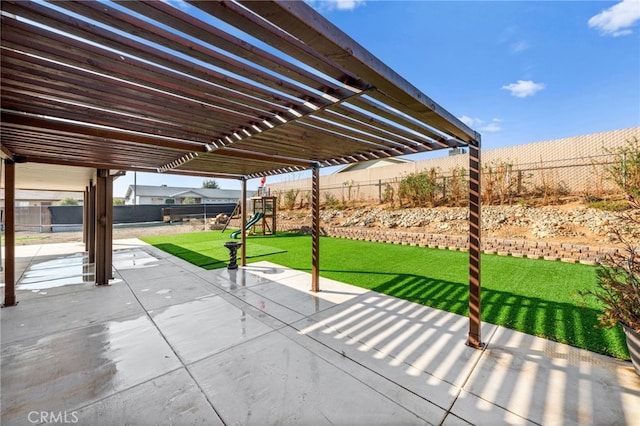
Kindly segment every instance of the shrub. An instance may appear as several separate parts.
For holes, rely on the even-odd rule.
[[[303,208],[312,204],[313,200],[313,195],[312,191],[307,191],[303,194],[305,195],[301,197],[300,206],[300,208]]]
[[[591,199],[596,199],[601,200],[605,193],[604,186],[605,188],[606,169],[602,161],[591,159],[590,162],[590,170],[587,176],[587,181],[583,191],[583,196],[586,202],[594,201]]]
[[[284,194],[284,205],[285,209],[289,210],[293,210],[295,206],[295,203],[299,193],[299,189],[288,189]]]
[[[613,162],[605,168],[609,177],[628,198],[630,201],[637,200],[640,196],[640,141],[636,138],[626,141],[626,145],[610,149],[605,149],[605,152],[613,156]]]
[[[613,232],[618,242],[622,243],[625,249],[607,255],[602,261],[596,272],[598,277],[596,289],[580,292],[584,296],[593,297],[601,303],[603,311],[599,318],[601,327],[612,327],[620,323],[640,333],[640,248],[634,238],[627,238],[623,235],[623,231],[634,225],[640,224],[638,213],[640,213],[640,203],[636,197],[627,204],[630,212],[618,214],[622,222]]]
[[[384,188],[382,192],[382,197],[381,201],[384,203],[390,203],[392,207],[393,207],[395,195],[395,191],[394,187],[395,186],[388,182],[384,184]]]
[[[541,197],[543,205],[555,204],[559,204],[561,197],[569,194],[570,192],[565,183],[559,180],[559,174],[557,170],[551,170],[543,166],[542,159],[541,161],[541,166],[538,170],[539,180],[539,185],[536,186],[534,190],[534,195]]]
[[[613,162],[607,169],[610,176],[617,185],[628,197],[627,205],[628,209],[623,213],[618,213],[620,223],[613,231],[618,242],[622,243],[624,250],[606,255],[597,271],[598,280],[596,289],[582,292],[583,295],[594,297],[601,303],[604,313],[600,316],[601,326],[612,327],[620,323],[640,333],[640,247],[636,238],[624,236],[624,232],[635,226],[640,225],[640,146],[636,137],[625,145],[612,150]]]
[[[411,173],[403,177],[400,182],[398,192],[398,198],[402,207],[404,201],[408,201],[410,206],[415,207],[419,207],[426,206],[433,207],[437,205],[437,195],[441,187],[437,182],[437,168],[431,168],[417,173]]]
[[[628,209],[629,207],[628,203],[624,201],[602,200],[590,198],[586,199],[588,207],[601,210],[607,211],[618,212],[623,211]]]
[[[346,201],[352,201],[352,198],[355,194],[356,198],[359,191],[359,184],[357,183],[353,180],[351,180],[343,182],[343,188],[347,188],[347,197]],[[344,190],[343,193],[343,203],[345,202],[344,195]],[[354,188],[356,188],[355,192]]]
[[[325,200],[325,205],[330,208],[335,208],[339,207],[340,204],[338,199],[333,194],[329,192],[325,192],[324,194]]]
[[[463,167],[457,167],[452,169],[450,178],[443,181],[443,183],[446,200],[449,205],[458,206],[465,205],[468,199],[469,183],[467,176],[467,170]]]
[[[603,327],[612,327],[620,323],[624,324],[640,333],[640,260],[635,248],[628,246],[622,253],[608,255],[596,272],[598,277],[596,289],[583,292],[583,294],[591,295],[601,302],[603,311],[599,318]]]
[[[482,196],[484,204],[497,204],[502,205],[506,203],[511,205],[515,196],[519,193],[522,187],[522,173],[515,170],[513,163],[495,160],[490,162],[483,164],[481,172],[482,184]]]

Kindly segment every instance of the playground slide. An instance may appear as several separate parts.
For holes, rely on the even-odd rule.
[[[246,230],[250,229],[253,225],[259,221],[264,215],[264,213],[260,212],[258,212],[253,215],[247,223],[245,227]],[[238,238],[241,232],[241,230],[237,230],[232,233],[231,232],[230,238],[234,239]]]

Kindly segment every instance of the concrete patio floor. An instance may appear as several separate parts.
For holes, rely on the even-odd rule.
[[[295,425],[538,424],[640,424],[640,380],[629,363],[485,323],[481,332],[488,348],[482,351],[466,347],[467,318],[322,278],[320,294],[310,293],[310,275],[263,261],[232,272],[226,269],[206,271],[134,239],[115,241],[113,263],[116,277],[110,286],[94,287],[81,243],[17,246],[18,306],[1,309],[1,425],[20,425],[46,423],[100,425],[291,424]]]

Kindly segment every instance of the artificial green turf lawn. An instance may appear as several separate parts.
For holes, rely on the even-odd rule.
[[[624,334],[620,326],[612,329],[595,328],[600,310],[594,301],[585,301],[576,293],[580,290],[593,288],[596,282],[595,266],[489,255],[482,255],[482,320],[534,335],[624,359],[629,359]],[[468,254],[463,252],[333,238],[321,237],[320,269],[322,276],[468,317]],[[229,240],[230,232],[211,231],[176,235],[166,235],[142,238],[148,243],[206,269],[220,268],[226,265],[229,255],[223,244]],[[247,263],[265,260],[298,270],[311,271],[311,236],[280,232],[275,236],[248,236]]]

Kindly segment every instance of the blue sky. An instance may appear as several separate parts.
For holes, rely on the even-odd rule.
[[[329,20],[432,99],[482,134],[483,150],[630,127],[640,126],[640,0],[602,1],[406,1],[316,0],[308,2]],[[137,173],[137,184],[201,187],[202,179]],[[114,196],[122,196],[133,182],[133,172],[114,181]],[[239,189],[237,181],[217,180],[222,188]],[[255,179],[249,182],[249,189],[255,188],[259,182]],[[285,175],[279,179],[292,179]]]

